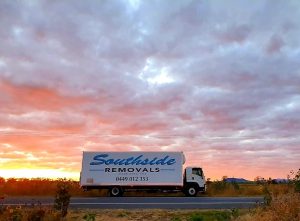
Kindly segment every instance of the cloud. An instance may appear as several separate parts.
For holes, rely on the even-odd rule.
[[[256,1],[249,3],[234,1],[223,3],[216,1],[158,1],[75,1],[71,3],[56,1],[27,1],[22,2],[2,1],[0,7],[0,141],[1,168],[28,168],[59,169],[75,173],[80,170],[81,150],[117,151],[150,150],[185,151],[189,165],[201,164],[209,177],[218,178],[223,175],[242,176],[251,179],[258,175],[264,176],[283,177],[292,169],[297,169],[298,164],[300,139],[299,134],[299,96],[300,74],[299,25],[300,5],[296,2],[282,2]],[[279,160],[281,165],[275,168],[269,165],[276,165]]]
[[[274,36],[276,35],[272,36],[268,45],[266,49],[268,53],[273,54],[271,53],[279,52],[280,50],[284,45],[284,41],[278,36]]]

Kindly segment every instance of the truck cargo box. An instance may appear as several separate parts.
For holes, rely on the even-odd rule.
[[[183,186],[183,165],[185,160],[182,152],[83,152],[82,169],[80,177],[80,185],[82,186]]]

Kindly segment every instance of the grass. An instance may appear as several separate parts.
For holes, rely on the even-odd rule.
[[[169,221],[224,221],[231,220],[234,216],[231,210],[218,210],[214,211],[194,210],[160,210],[156,209],[144,210],[104,210],[88,209],[86,210],[70,210],[65,220],[66,221],[80,221],[84,220],[89,221],[98,221],[102,220],[117,221],[127,221],[131,220],[148,221],[162,221],[160,220]],[[56,221],[60,220],[59,213],[51,208],[44,207],[42,208],[8,208],[3,210],[0,214],[0,220],[27,221]]]
[[[269,206],[261,206],[244,215],[240,216],[234,220],[239,221],[299,221],[300,219],[300,195],[299,193],[295,193],[289,192],[291,193],[283,194],[271,197],[272,201],[271,199]]]

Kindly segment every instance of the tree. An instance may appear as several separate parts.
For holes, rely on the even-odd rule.
[[[293,180],[295,184],[295,190],[296,192],[300,192],[300,167],[297,172],[296,172]]]
[[[69,192],[70,190],[70,183],[65,179],[60,179],[58,183],[57,184],[57,188],[55,198],[54,208],[61,211],[61,218],[63,219],[67,214],[71,196]]]
[[[5,179],[2,177],[0,177],[0,199],[4,199],[4,189],[3,191],[5,183]]]
[[[2,177],[0,177],[0,185],[4,184],[5,183],[5,179]]]
[[[272,178],[270,176],[267,181],[268,184],[272,184]]]

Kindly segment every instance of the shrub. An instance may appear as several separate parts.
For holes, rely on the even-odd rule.
[[[190,221],[203,221],[203,219],[202,215],[198,214],[192,214],[190,218]]]
[[[232,209],[231,210],[231,215],[234,219],[235,218],[239,217],[240,213],[239,209],[234,209],[236,208]]]
[[[172,216],[171,221],[181,221],[181,218],[176,216],[177,217],[173,217]]]
[[[20,210],[17,210],[11,209],[9,213],[9,220],[14,221],[21,221],[23,216]]]
[[[66,217],[68,210],[71,195],[69,193],[70,186],[69,182],[66,181],[66,179],[61,179],[60,182],[57,183],[57,189],[55,197],[54,208],[57,210],[61,211],[61,218]]]
[[[295,191],[300,193],[300,167],[295,175],[294,180],[293,178],[295,185]]]
[[[269,206],[272,200],[272,196],[269,189],[267,185],[265,183],[263,191],[264,195],[264,205]]]
[[[231,212],[229,211],[204,211],[206,212],[197,213],[193,213],[190,217],[189,221],[226,221],[231,219]]]
[[[239,190],[240,188],[239,184],[236,182],[232,182],[231,184],[235,190]]]
[[[28,218],[28,221],[42,221],[45,216],[45,210],[41,209],[37,209],[39,210],[34,210],[30,211]]]
[[[95,221],[96,217],[96,214],[85,214],[83,217],[84,220],[87,221]]]

